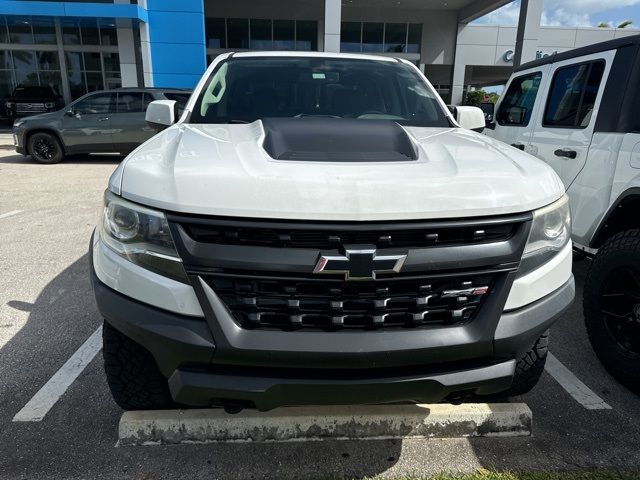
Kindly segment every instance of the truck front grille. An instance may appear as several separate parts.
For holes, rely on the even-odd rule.
[[[269,328],[290,330],[305,329],[318,329],[329,330],[352,329],[407,328],[454,325],[472,320],[485,298],[490,294],[496,277],[493,273],[395,279],[372,281],[346,281],[337,279],[283,278],[256,277],[234,274],[209,274],[202,277],[218,295],[241,327],[250,329]]]
[[[16,103],[16,112],[21,113],[42,112],[46,112],[46,109],[44,103]]]

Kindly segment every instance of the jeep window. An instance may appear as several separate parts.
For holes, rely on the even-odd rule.
[[[73,109],[76,114],[102,114],[109,113],[114,111],[114,101],[115,94],[109,93],[97,93],[84,98],[73,105]]]
[[[500,105],[496,119],[499,124],[505,126],[527,126],[530,120],[541,81],[542,75],[541,71],[530,74],[521,76],[513,79]]]
[[[604,61],[597,61],[560,68],[554,74],[550,89],[543,120],[543,126],[561,128],[586,128],[589,124],[596,100],[605,66]]]
[[[387,61],[302,57],[262,57],[258,58],[233,58],[224,62],[212,73],[195,103],[190,122],[195,123],[229,123],[250,122],[267,117],[293,117],[316,116],[341,118],[394,120],[407,126],[450,127],[449,123],[437,99],[436,95],[411,67],[398,61]]]

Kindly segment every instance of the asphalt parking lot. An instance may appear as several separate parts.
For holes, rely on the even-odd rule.
[[[394,477],[431,474],[443,471],[473,471],[481,467],[502,470],[640,469],[640,397],[617,384],[601,367],[586,338],[579,299],[552,331],[551,350],[554,359],[534,392],[515,400],[526,402],[533,412],[534,432],[533,437],[460,439],[337,441],[254,444],[222,444],[134,447],[116,447],[117,425],[122,412],[112,401],[105,381],[100,354],[79,357],[74,355],[101,325],[89,282],[87,253],[90,236],[98,216],[103,189],[120,158],[108,157],[84,157],[56,165],[38,165],[14,153],[9,146],[0,146],[0,478],[21,478],[325,478]],[[13,421],[15,417],[71,358],[86,363],[68,383],[57,383],[51,407],[39,421]],[[588,261],[574,265],[579,298]]]

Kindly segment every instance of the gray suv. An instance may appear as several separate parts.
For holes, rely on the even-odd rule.
[[[190,91],[175,89],[123,88],[114,90],[92,92],[80,98],[58,111],[18,119],[14,124],[13,131],[16,151],[24,155],[29,155],[37,162],[50,164],[59,162],[69,155],[93,153],[114,153],[127,154],[155,134],[157,130],[148,125],[145,120],[146,105],[155,100],[176,100],[177,116],[181,113],[190,95]]]

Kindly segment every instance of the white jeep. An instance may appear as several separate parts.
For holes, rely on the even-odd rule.
[[[592,258],[583,293],[584,316],[590,339],[599,358],[614,376],[630,386],[640,386],[640,218],[638,214],[640,206],[640,34],[601,43],[554,55],[522,65],[513,74],[494,112],[489,104],[482,107],[490,118],[485,133],[544,160],[559,174],[569,195],[573,225],[572,235],[574,248]]]
[[[282,405],[315,404],[458,401],[470,395],[521,394],[532,388],[542,373],[547,351],[547,331],[574,299],[569,208],[562,183],[554,171],[538,159],[471,130],[485,126],[480,109],[459,108],[455,119],[418,69],[404,60],[373,56],[294,52],[224,54],[213,61],[178,120],[173,101],[156,101],[148,106],[147,121],[169,127],[131,153],[112,175],[104,199],[104,213],[92,242],[93,280],[97,303],[104,318],[104,357],[108,381],[115,400],[125,409],[162,408],[176,404],[267,410]]]

